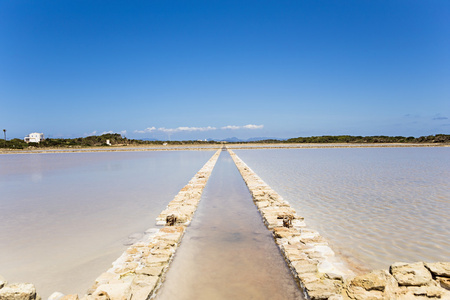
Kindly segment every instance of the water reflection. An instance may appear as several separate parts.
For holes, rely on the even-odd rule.
[[[298,149],[276,150],[235,150],[237,154],[267,183],[291,203],[300,215],[304,216],[309,227],[316,229],[332,243],[335,249],[361,267],[366,266],[370,269],[386,268],[395,261],[448,261],[450,254],[450,218],[450,191],[449,186],[450,148],[361,148],[359,149]]]
[[[0,274],[12,282],[31,282],[36,284],[38,293],[45,298],[55,291],[66,293],[85,293],[96,277],[109,268],[112,262],[120,255],[135,236],[141,234],[148,228],[154,226],[156,217],[182,188],[213,154],[213,151],[176,151],[168,152],[79,153],[0,155]]]

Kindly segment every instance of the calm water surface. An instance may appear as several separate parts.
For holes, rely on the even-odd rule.
[[[156,299],[160,300],[223,299],[303,299],[302,294],[292,276],[274,241],[270,232],[266,229],[247,188],[228,152],[222,152],[208,182],[197,211],[191,224],[188,228],[168,272],[167,277]]]
[[[10,282],[31,282],[35,284],[38,292],[44,299],[55,291],[84,294],[96,277],[109,268],[114,260],[126,249],[125,245],[133,241],[129,239],[130,234],[138,237],[147,229],[154,226],[156,217],[182,188],[209,159],[213,155],[213,151],[163,151],[154,152],[19,154],[0,155],[0,274]]]
[[[331,242],[333,248],[352,262],[355,266],[371,269],[387,268],[391,263],[398,261],[450,261],[450,148],[438,148],[379,148],[323,149],[251,150],[235,150],[236,154],[268,184],[292,204],[300,216],[304,216],[308,227],[316,229]]]

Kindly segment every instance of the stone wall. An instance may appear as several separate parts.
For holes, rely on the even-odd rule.
[[[157,225],[165,225],[160,229],[150,228],[141,240],[132,245],[113,263],[111,268],[99,276],[86,295],[82,296],[80,300],[141,300],[153,297],[164,279],[165,274],[184,233],[186,228],[190,222],[201,198],[203,190],[221,152],[219,149],[209,160],[180,191],[157,218]],[[7,285],[5,280],[0,276],[0,300],[41,300],[36,294],[35,286],[31,284],[17,284]],[[79,300],[78,294],[65,295],[56,291],[48,298],[52,300]]]
[[[271,232],[294,276],[303,290],[307,299],[328,299],[332,300],[345,299],[365,300],[372,299],[450,299],[449,289],[450,275],[450,263],[417,263],[413,264],[399,263],[393,264],[389,270],[380,270],[356,277],[341,259],[337,258],[325,239],[317,231],[307,228],[303,217],[299,216],[289,203],[273,190],[246,165],[232,150],[228,150],[249,189],[255,204],[260,212],[266,226]]]
[[[0,276],[0,299],[3,300],[40,300],[41,298],[36,292],[35,285],[28,283],[15,283],[9,284],[4,277]]]
[[[358,300],[375,299],[395,299],[399,300],[420,299],[450,299],[450,262],[425,263],[421,262],[411,263],[404,263],[398,262],[390,266],[389,270],[377,270],[367,274],[350,278],[345,283],[342,293],[344,299],[354,299]]]
[[[201,198],[203,190],[220,154],[219,149],[210,159],[180,191],[157,218],[157,225],[166,225],[152,235],[148,236],[147,240],[136,243],[131,246],[113,263],[113,267],[98,277],[93,286],[82,299],[88,300],[101,299],[116,299],[125,300],[136,299],[140,300],[150,298],[154,295],[164,278],[166,272],[187,226],[190,222]]]

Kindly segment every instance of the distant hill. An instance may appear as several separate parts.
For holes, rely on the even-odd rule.
[[[220,139],[215,139],[215,141],[225,141],[230,143],[243,142],[245,141],[236,137],[230,137],[232,138]]]
[[[266,141],[284,141],[284,139],[281,139],[273,137],[253,137],[255,138],[250,138],[245,141],[249,142]]]
[[[208,139],[208,140],[220,142],[221,141],[225,141],[231,143],[249,142],[268,141],[275,141],[282,142],[283,140],[284,139],[279,139],[272,137],[255,137],[247,139],[240,139],[236,137],[230,137],[232,138],[218,139]]]

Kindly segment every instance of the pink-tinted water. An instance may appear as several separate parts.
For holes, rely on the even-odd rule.
[[[420,261],[450,261],[450,147],[437,147],[435,148],[362,148],[332,149],[238,150],[234,152],[268,184],[288,201],[306,221],[308,227],[316,229],[332,243],[333,249],[346,257],[361,268],[374,269],[386,268],[395,261],[411,262]]]
[[[31,282],[35,284],[39,294],[45,299],[54,291],[84,294],[93,283],[94,279],[109,268],[112,262],[120,256],[130,242],[129,235],[138,237],[147,229],[154,226],[156,217],[182,188],[212,155],[214,151],[178,151],[164,152],[34,154],[0,155],[0,274],[10,282]]]

